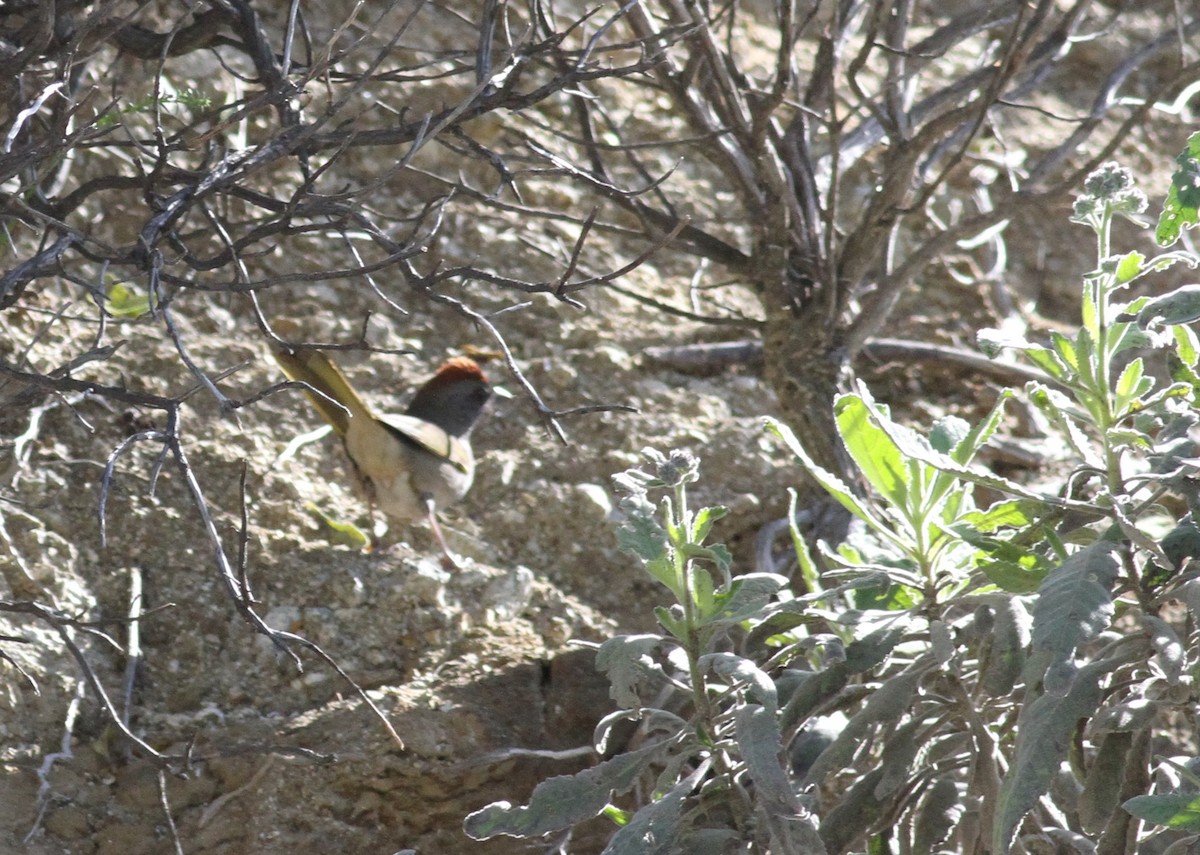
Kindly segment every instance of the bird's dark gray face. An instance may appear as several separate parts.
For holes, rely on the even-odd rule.
[[[469,433],[480,417],[492,393],[491,386],[482,380],[471,378],[454,381],[440,386],[423,389],[410,405],[407,414],[436,424],[452,436],[463,436]]]

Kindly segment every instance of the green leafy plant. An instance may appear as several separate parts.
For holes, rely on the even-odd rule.
[[[821,466],[785,424],[767,423],[808,472],[858,523],[846,543],[809,543],[792,523],[800,586],[774,574],[735,574],[727,550],[707,543],[721,508],[689,509],[687,488],[697,477],[697,463],[687,452],[649,453],[653,471],[631,470],[616,478],[625,495],[619,542],[674,599],[656,612],[663,633],[613,638],[596,654],[620,709],[599,724],[596,745],[608,758],[581,773],[543,782],[525,807],[494,803],[466,820],[472,836],[533,836],[567,829],[601,814],[617,823],[606,852],[1068,852],[1127,853],[1152,834],[1158,851],[1180,852],[1200,842],[1198,758],[1161,756],[1195,750],[1183,735],[1197,702],[1195,644],[1181,628],[1200,613],[1200,578],[1189,562],[1200,553],[1200,455],[1195,444],[1200,346],[1187,323],[1200,317],[1200,286],[1187,285],[1158,296],[1130,296],[1132,286],[1173,265],[1198,266],[1190,251],[1113,253],[1111,227],[1120,216],[1137,221],[1147,203],[1126,169],[1107,163],[1089,176],[1072,218],[1096,235],[1097,265],[1083,280],[1080,329],[1039,344],[984,331],[979,342],[992,355],[1009,350],[1041,369],[1045,378],[1002,393],[978,425],[946,416],[924,433],[899,423],[863,384],[834,401],[836,429],[866,489],[854,488]],[[1056,489],[1023,485],[980,466],[979,454],[1016,405],[1038,414],[1071,452]],[[1175,188],[1162,215],[1175,233],[1196,220],[1190,185]],[[614,743],[615,724],[636,720],[638,737],[623,747]],[[1194,136],[1185,155],[1194,164],[1200,141]],[[1180,183],[1194,174],[1181,159]]]
[[[816,836],[782,762],[778,687],[767,671],[735,646],[744,626],[761,621],[774,597],[788,582],[782,575],[754,573],[731,577],[729,552],[724,546],[705,543],[715,522],[725,514],[724,507],[689,508],[687,486],[698,478],[698,461],[684,450],[664,455],[648,449],[652,472],[632,468],[615,478],[626,495],[620,506],[627,517],[618,532],[619,544],[671,593],[675,603],[655,610],[666,634],[618,636],[599,645],[597,664],[611,679],[611,696],[621,709],[600,721],[595,739],[599,752],[611,751],[615,725],[630,718],[642,723],[637,746],[574,776],[549,779],[537,787],[527,807],[493,804],[467,818],[466,832],[480,839],[500,834],[534,836],[562,830],[604,813],[619,826],[605,853],[721,852],[743,840],[798,853]],[[625,808],[613,800],[637,791],[642,804]],[[658,506],[649,498],[654,491],[666,492]]]
[[[117,108],[98,117],[95,124],[98,128],[111,128],[119,123],[119,116],[151,115],[160,110],[171,110],[181,107],[194,112],[206,110],[213,106],[214,102],[210,96],[195,88],[185,87],[176,91],[146,96],[121,104]]]

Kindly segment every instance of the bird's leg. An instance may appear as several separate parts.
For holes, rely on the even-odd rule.
[[[367,504],[368,544],[365,551],[372,552],[385,551],[385,539],[391,527],[386,514],[382,514],[377,517],[378,506],[376,498],[376,489],[371,479],[364,474],[347,452],[345,458],[351,475],[355,493],[364,499]]]
[[[453,554],[447,545],[436,516],[435,502],[431,495],[425,494],[420,497],[426,508],[429,522],[436,539],[442,550],[444,556],[443,563],[447,569],[456,569],[461,566],[458,557]]]

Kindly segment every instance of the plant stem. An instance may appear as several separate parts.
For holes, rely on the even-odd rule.
[[[1095,372],[1101,419],[1098,425],[1105,463],[1107,489],[1112,496],[1120,491],[1122,483],[1120,455],[1110,441],[1109,430],[1113,425],[1113,395],[1111,384],[1112,356],[1109,343],[1108,302],[1115,280],[1113,274],[1101,274],[1093,280],[1096,321]],[[1110,204],[1106,203],[1096,231],[1098,268],[1111,255],[1111,225],[1114,217]]]
[[[687,507],[686,484],[680,483],[675,486],[675,516],[674,525],[678,533],[677,542],[673,544],[676,577],[681,581],[680,587],[684,594],[682,604],[686,633],[684,648],[687,659],[696,711],[706,732],[712,734],[713,711],[708,696],[706,682],[698,661],[702,654],[700,634],[700,629],[697,625],[695,595],[693,588],[690,560],[686,558],[681,547],[691,539],[691,520]]]

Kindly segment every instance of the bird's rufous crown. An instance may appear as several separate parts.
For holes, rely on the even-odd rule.
[[[432,380],[442,383],[457,382],[463,380],[474,379],[488,384],[487,379],[478,363],[468,357],[458,356],[447,360],[437,371]]]

